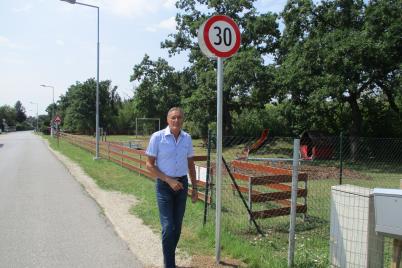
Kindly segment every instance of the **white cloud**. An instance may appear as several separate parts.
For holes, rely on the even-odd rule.
[[[175,5],[177,0],[163,0],[163,6],[167,8],[175,8]]]
[[[167,19],[162,21],[158,24],[158,28],[165,29],[169,30],[174,31],[176,27],[176,24],[175,17],[171,17]]]
[[[16,48],[17,46],[17,45],[10,41],[7,37],[1,36],[0,37],[0,46],[4,46],[10,48]]]
[[[17,8],[13,8],[12,10],[17,13],[29,12],[33,7],[31,4],[25,4],[24,6]]]
[[[171,17],[167,19],[162,21],[157,24],[146,27],[145,30],[149,32],[156,32],[159,30],[164,30],[175,31],[176,25],[175,17]]]
[[[0,45],[8,45],[10,42],[11,41],[7,38],[3,36],[0,36]]]
[[[11,53],[11,54],[3,56],[0,57],[0,63],[2,63],[2,65],[22,65],[26,64],[26,62],[23,56],[15,53]]]
[[[155,27],[149,26],[145,28],[145,31],[150,32],[156,32],[157,30]]]
[[[129,17],[143,16],[148,14],[157,12],[161,7],[161,0],[156,1],[154,0],[108,0],[104,2],[104,7],[110,10],[114,13],[118,15]]]
[[[63,40],[56,40],[56,44],[60,46],[64,46],[64,44],[65,44]]]
[[[16,43],[7,38],[8,37],[2,36],[0,34],[0,47],[2,46],[11,49],[28,50],[32,48],[31,44],[26,44]]]

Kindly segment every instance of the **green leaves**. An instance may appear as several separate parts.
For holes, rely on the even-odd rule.
[[[141,63],[134,66],[130,81],[138,81],[139,83],[134,92],[135,105],[136,109],[141,116],[144,117],[160,118],[164,121],[168,109],[174,106],[179,106],[181,97],[180,76],[168,63],[165,59],[159,58],[155,61],[150,60],[149,56],[145,55]]]
[[[401,2],[384,0],[370,1],[367,5],[362,1],[354,1],[332,0],[323,1],[315,7],[311,1],[303,0],[293,0],[288,2],[282,15],[286,26],[282,40],[279,58],[281,64],[278,78],[282,87],[282,91],[291,94],[291,99],[295,105],[302,105],[307,113],[312,114],[317,104],[314,100],[319,99],[329,107],[336,106],[342,106],[349,110],[352,123],[349,127],[350,135],[361,135],[363,116],[361,112],[367,102],[360,102],[363,96],[367,97],[372,90],[389,95],[388,100],[394,100],[394,94],[389,91],[389,84],[396,85],[394,81],[400,72],[402,42],[395,42],[395,36],[401,36],[402,30],[400,21],[402,10]],[[322,118],[326,118],[326,112],[322,111]],[[344,121],[340,125],[348,123]],[[341,114],[340,109],[336,112]]]
[[[189,51],[189,61],[192,65],[186,70],[192,72],[193,81],[191,91],[185,84],[181,84],[185,92],[181,101],[186,111],[192,111],[188,118],[201,130],[201,135],[206,136],[208,123],[215,120],[216,110],[216,62],[207,59],[200,51],[196,37],[198,28],[208,17],[218,14],[224,14],[234,19],[241,29],[242,37],[242,44],[238,53],[230,59],[226,59],[224,65],[224,94],[223,103],[224,133],[229,136],[233,130],[232,119],[232,114],[241,112],[242,107],[260,107],[271,99],[273,91],[270,86],[273,76],[269,74],[272,69],[269,65],[264,64],[264,57],[277,50],[280,33],[278,29],[277,15],[271,13],[259,14],[254,7],[254,0],[227,0],[221,1],[211,0],[207,1],[203,0],[194,1],[186,0],[179,0],[176,5],[180,10],[176,17],[177,27],[177,32],[171,35],[169,39],[162,43],[162,48],[168,48],[171,55],[185,51]]]
[[[70,131],[78,133],[93,134],[95,131],[96,99],[96,81],[92,77],[83,83],[77,82],[69,87],[65,95],[61,96],[58,109],[60,114],[63,119],[63,128]],[[114,119],[117,115],[121,101],[119,95],[116,93],[117,87],[111,87],[111,81],[108,80],[99,82],[99,117],[100,127],[112,133],[116,125],[116,121]]]

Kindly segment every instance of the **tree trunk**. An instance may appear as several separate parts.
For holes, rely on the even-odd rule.
[[[350,143],[351,157],[352,161],[356,161],[357,159],[357,153],[360,134],[361,130],[362,118],[361,112],[357,102],[357,95],[355,94],[351,94],[351,95],[348,99],[348,101],[351,107],[352,119],[352,125],[350,131]]]

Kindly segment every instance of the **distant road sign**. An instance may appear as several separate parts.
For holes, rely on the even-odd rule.
[[[198,39],[200,47],[203,53],[209,57],[215,58],[216,57],[226,58],[230,57],[237,52],[240,46],[241,36],[239,28],[235,22],[230,17],[223,15],[217,15],[210,18],[202,24],[199,30],[198,35]]]
[[[61,123],[61,117],[57,115],[54,120],[54,123],[59,124]]]

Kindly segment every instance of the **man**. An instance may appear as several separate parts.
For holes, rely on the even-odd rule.
[[[191,136],[187,133],[181,130],[184,119],[184,114],[182,109],[178,107],[172,107],[167,114],[167,120],[168,126],[164,129],[154,133],[151,137],[146,153],[148,157],[146,165],[148,169],[157,179],[156,188],[156,194],[162,231],[162,244],[165,268],[175,268],[175,251],[180,237],[182,222],[185,211],[188,188],[188,184],[187,173],[189,173],[192,185],[192,202],[196,202],[198,195],[196,183],[196,175],[194,162],[193,158],[194,154]]]

